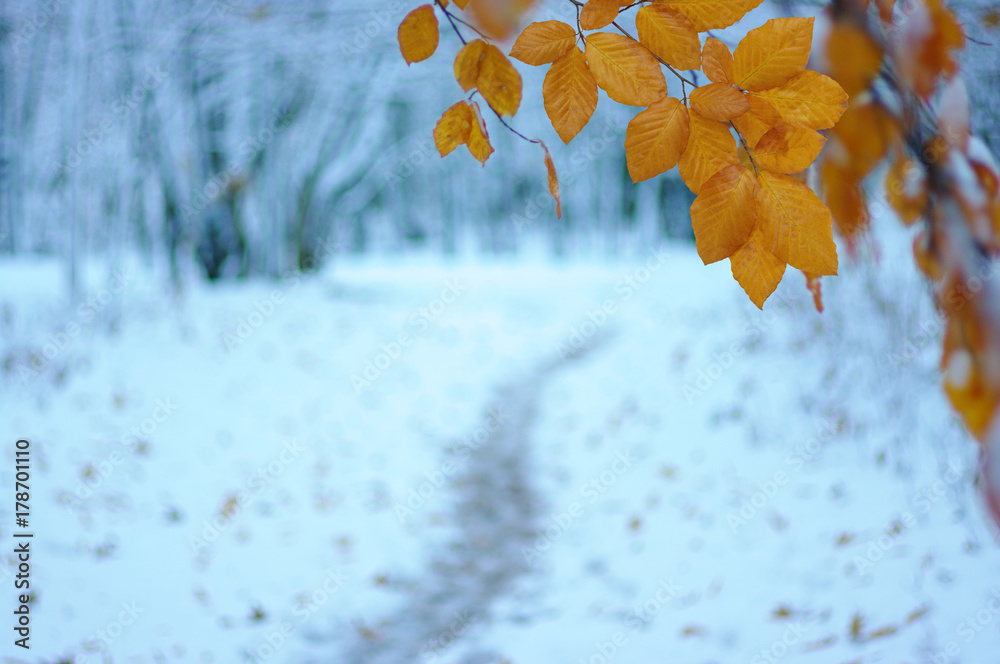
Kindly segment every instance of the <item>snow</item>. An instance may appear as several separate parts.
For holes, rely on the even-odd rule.
[[[62,276],[52,261],[0,262],[0,311],[6,311],[2,351],[15,365],[74,320],[82,329],[26,384],[8,367],[0,401],[2,439],[32,441],[33,627],[30,658],[4,644],[5,661],[144,662],[648,662],[667,657],[688,662],[990,661],[1000,645],[998,550],[973,487],[977,451],[950,415],[936,371],[940,325],[910,262],[904,231],[894,231],[878,262],[844,263],[842,277],[822,280],[826,313],[816,314],[802,276],[792,271],[762,312],[747,301],[724,264],[704,267],[688,245],[670,245],[620,260],[490,262],[399,257],[345,261],[317,276],[192,288],[168,299],[141,264],[124,264],[130,283],[87,323],[60,299]],[[107,268],[88,271],[85,291],[93,296],[112,284]],[[3,485],[12,488],[13,445],[4,443]],[[6,539],[14,515],[5,502],[0,527]],[[7,552],[1,574],[6,587],[14,560]]]

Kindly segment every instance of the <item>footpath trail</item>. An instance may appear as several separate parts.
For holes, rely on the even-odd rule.
[[[541,393],[549,385],[551,377],[598,349],[608,334],[601,334],[562,357],[557,356],[520,381],[498,389],[485,419],[489,424],[468,437],[473,448],[445,451],[446,461],[458,469],[449,488],[453,491],[450,532],[440,547],[427,555],[425,568],[409,585],[409,595],[398,610],[378,621],[378,635],[359,633],[339,660],[347,664],[389,664],[428,661],[455,654],[464,637],[493,621],[492,608],[500,599],[510,598],[521,578],[534,570],[524,552],[538,535],[540,518],[547,507],[535,484],[534,426]],[[497,662],[500,654],[474,645],[464,647],[463,662]]]

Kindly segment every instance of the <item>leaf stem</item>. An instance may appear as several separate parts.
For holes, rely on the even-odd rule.
[[[501,114],[498,112],[484,99],[486,101],[486,105],[492,110],[497,117],[500,123],[515,135],[528,142],[538,144],[543,142],[539,139],[531,139],[522,134],[505,121]],[[478,92],[478,90],[473,90],[469,97],[470,101]]]
[[[732,128],[737,134],[743,147],[745,152],[753,167],[755,172],[755,177],[759,177],[760,171],[750,150],[751,150],[743,136],[730,119],[729,123]]]
[[[446,9],[441,0],[435,0],[435,2],[448,19],[454,31],[463,45],[468,43],[461,33],[456,24],[455,19],[450,12]]]

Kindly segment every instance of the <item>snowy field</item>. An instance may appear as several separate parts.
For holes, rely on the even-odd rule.
[[[984,521],[972,483],[975,449],[952,420],[936,378],[938,322],[905,251],[854,265],[844,259],[841,278],[824,280],[825,314],[816,313],[801,274],[790,272],[762,313],[750,304],[722,263],[705,269],[690,246],[667,246],[615,262],[443,262],[405,258],[339,263],[318,276],[210,287],[194,283],[174,298],[138,263],[90,272],[83,305],[67,310],[58,265],[42,261],[0,262],[2,483],[11,496],[14,440],[26,436],[33,444],[32,650],[26,658],[10,646],[13,555],[3,545],[4,662],[230,662],[599,664],[813,662],[990,662],[1000,653],[1000,551]],[[0,536],[9,544],[14,511],[6,497],[0,510]]]

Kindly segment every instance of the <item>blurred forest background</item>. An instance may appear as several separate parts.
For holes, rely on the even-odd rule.
[[[541,71],[523,71],[527,101],[515,124],[523,133],[543,138],[555,151],[567,211],[559,221],[544,194],[544,176],[537,151],[488,118],[497,152],[483,177],[467,154],[441,162],[430,136],[439,113],[459,97],[448,60],[458,43],[452,31],[442,31],[443,49],[430,62],[405,68],[395,41],[396,26],[413,3],[312,0],[282,2],[105,0],[7,0],[0,7],[0,253],[55,253],[66,259],[71,289],[80,255],[135,250],[166,270],[176,285],[195,272],[210,279],[279,274],[292,269],[312,269],[338,251],[359,253],[423,248],[447,254],[465,250],[499,253],[518,251],[526,223],[557,255],[588,247],[610,252],[657,237],[691,237],[686,209],[693,198],[674,173],[635,186],[629,181],[622,146],[629,109],[604,101],[593,124],[565,150],[540,109]],[[973,39],[964,57],[978,128],[995,152],[1000,143],[1000,106],[997,102],[996,8],[976,0],[953,3]],[[569,18],[574,5],[548,0],[533,18]],[[785,1],[776,11],[787,16],[816,9]]]
[[[817,314],[801,274],[791,270],[763,312],[749,302],[723,263],[707,269],[694,251],[688,208],[694,197],[674,172],[635,185],[627,173],[623,142],[633,109],[602,98],[592,122],[568,147],[554,132],[541,104],[544,69],[521,66],[525,95],[512,127],[547,144],[560,177],[563,215],[557,219],[541,151],[485,115],[495,152],[483,168],[464,148],[441,160],[431,136],[441,112],[464,97],[451,70],[460,41],[446,24],[435,56],[407,68],[397,46],[397,25],[421,0],[0,0],[0,439],[30,438],[37,451],[38,559],[38,644],[45,661],[260,661],[282,619],[299,629],[277,660],[397,664],[427,653],[451,662],[595,662],[617,629],[632,639],[617,662],[648,662],[668,651],[682,661],[747,661],[780,644],[794,661],[806,652],[838,661],[936,661],[960,641],[968,662],[992,661],[1000,642],[997,611],[972,646],[955,630],[1000,595],[996,553],[974,487],[976,446],[956,423],[939,385],[941,317],[912,259],[911,234],[880,201],[884,168],[870,177],[876,237],[850,261],[840,239],[841,276],[823,281],[826,312]],[[1000,153],[1000,9],[985,0],[951,1],[971,40],[960,56],[971,100],[972,130]],[[474,439],[496,404],[511,412],[510,423],[445,484],[456,442]],[[767,1],[723,37],[733,47],[746,30],[774,16],[817,15],[826,2]],[[96,640],[129,600],[149,612],[114,644]],[[578,488],[606,476],[610,482],[555,539],[541,539],[582,498]],[[773,484],[778,472],[791,478],[746,527],[728,520]],[[575,6],[566,0],[540,0],[531,20],[575,20]],[[627,628],[630,610],[653,597],[660,615]],[[344,591],[314,599],[335,569],[345,571]],[[637,455],[625,481],[607,465],[632,448]],[[813,630],[789,651],[786,618]],[[541,542],[546,553],[536,570],[523,551]],[[286,464],[283,450],[291,439],[308,449]],[[0,582],[17,564],[10,552],[0,559]],[[658,593],[675,579],[683,590],[665,602]],[[254,499],[234,512],[241,491]]]
[[[493,122],[489,123],[498,152],[482,177],[467,156],[441,161],[430,137],[436,117],[458,97],[447,60],[455,35],[445,32],[442,53],[433,62],[406,70],[396,46],[395,30],[409,3],[311,0],[284,2],[149,2],[145,0],[13,1],[0,8],[0,253],[35,252],[65,257],[72,289],[79,256],[137,250],[178,284],[188,275],[223,279],[315,268],[337,251],[360,253],[423,248],[447,254],[465,250],[501,253],[519,249],[518,217],[545,237],[551,250],[562,254],[590,241],[613,252],[619,243],[661,236],[690,236],[686,207],[693,198],[676,176],[633,187],[627,175],[622,144],[627,109],[606,107],[587,134],[558,158],[567,212],[558,221],[544,188],[544,171],[537,151]],[[540,76],[525,71],[529,113],[519,128],[559,144],[540,107]]]

